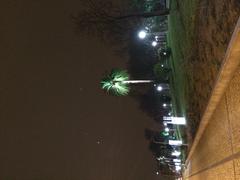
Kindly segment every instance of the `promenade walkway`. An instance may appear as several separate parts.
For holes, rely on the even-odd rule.
[[[224,61],[207,107],[202,119],[196,136],[190,151],[186,164],[186,168],[184,172],[184,179],[189,180],[240,180],[240,65],[239,67],[240,59],[240,18],[236,27],[228,48]]]

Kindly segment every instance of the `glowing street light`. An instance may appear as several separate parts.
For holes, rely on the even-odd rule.
[[[147,33],[147,32],[142,30],[142,32],[141,30],[138,34],[138,36],[140,39],[144,39],[146,37]]]
[[[163,83],[159,83],[161,84],[154,84],[154,86],[155,86],[157,91],[160,91],[158,92],[165,90],[169,90],[170,89],[169,84]],[[166,105],[167,107],[167,104]]]
[[[171,131],[170,130],[167,126],[164,130],[167,132]]]
[[[170,103],[164,103],[161,105],[165,108],[170,107],[172,107],[172,104]]]
[[[153,41],[152,44],[153,47],[157,46],[157,42],[155,41]]]
[[[176,171],[180,171],[181,170],[181,166],[175,166]]]
[[[163,89],[164,88],[160,85],[157,86],[157,91],[162,91]]]

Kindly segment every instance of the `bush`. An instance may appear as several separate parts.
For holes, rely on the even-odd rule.
[[[160,62],[158,63],[154,66],[154,73],[156,77],[157,80],[163,82],[167,82],[169,79],[169,74],[171,70],[170,68],[162,67],[163,63]]]

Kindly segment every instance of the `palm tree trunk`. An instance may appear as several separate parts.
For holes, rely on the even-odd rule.
[[[151,83],[154,81],[152,80],[126,80],[122,82],[129,84],[133,84],[146,83]]]
[[[146,18],[154,17],[155,16],[159,16],[168,15],[170,11],[168,11],[170,10],[166,8],[166,9],[156,11],[150,12],[133,13],[132,13],[125,15],[116,17],[117,20],[125,19],[133,17]]]

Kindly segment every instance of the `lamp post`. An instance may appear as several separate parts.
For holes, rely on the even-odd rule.
[[[159,83],[161,84],[155,84],[153,85],[157,88],[155,89],[160,92],[164,90],[169,90],[170,89],[169,84],[163,83]]]
[[[156,39],[161,38],[166,36],[167,31],[155,32],[150,32],[150,30],[148,29],[143,29],[145,30],[140,30],[138,33],[138,37],[141,39],[143,39],[147,36],[152,36]]]
[[[141,30],[140,32],[139,30],[138,37],[141,39],[145,39],[146,35],[147,37],[147,32],[143,30]]]
[[[166,32],[168,31],[158,32],[150,32],[150,30],[146,28],[144,29],[139,31],[138,34],[138,38],[142,40],[146,39],[147,37],[151,42],[151,44],[153,47],[157,47],[155,46],[159,45],[161,46],[166,45]]]

